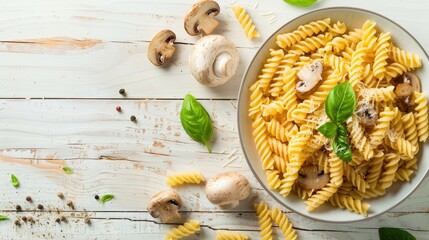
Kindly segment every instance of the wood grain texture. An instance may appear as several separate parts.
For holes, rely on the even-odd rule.
[[[257,219],[252,206],[255,201],[264,200],[271,206],[280,206],[269,197],[252,175],[240,150],[235,155],[239,158],[225,169],[221,166],[228,161],[228,154],[239,148],[235,112],[236,100],[200,101],[212,117],[216,131],[212,154],[207,153],[204,146],[192,141],[182,129],[178,117],[181,101],[173,100],[103,100],[1,100],[0,105],[0,144],[2,148],[0,152],[0,181],[4,187],[0,192],[0,211],[15,219],[14,206],[20,204],[25,211],[18,216],[32,215],[40,220],[30,228],[24,224],[15,230],[11,221],[0,224],[0,232],[4,228],[8,234],[22,240],[32,236],[36,239],[44,239],[43,234],[53,239],[63,238],[102,239],[136,239],[159,239],[170,226],[160,225],[158,219],[151,218],[146,211],[148,199],[157,192],[168,188],[165,182],[168,173],[186,170],[200,170],[206,178],[225,171],[241,171],[249,180],[253,188],[251,195],[236,209],[224,212],[205,199],[203,185],[188,185],[177,188],[185,203],[184,218],[194,218],[203,221],[203,235],[188,239],[213,239],[216,229],[242,230],[257,239]],[[389,213],[365,222],[349,224],[327,224],[306,219],[288,211],[288,215],[303,239],[376,239],[377,228],[381,226],[393,226],[406,228],[421,237],[428,233],[429,210],[427,204],[429,181],[427,178],[412,196]],[[94,198],[95,194],[102,195],[109,193],[116,195],[113,201],[100,205]],[[59,225],[54,221],[60,214],[71,218],[68,224]],[[21,185],[17,190],[10,183],[11,172],[20,179]],[[63,166],[70,166],[76,172],[70,176],[62,171]],[[89,227],[83,223],[83,216],[91,216],[93,224]],[[68,199],[74,200],[75,210],[71,209],[64,203]],[[36,210],[37,204],[42,204],[49,213]],[[58,190],[65,194],[64,201],[56,197]],[[128,119],[131,114],[137,115],[137,124]],[[26,195],[32,196],[33,202],[28,204],[25,200]],[[116,112],[115,106],[122,106],[123,113]]]
[[[397,22],[411,32],[423,46],[429,46],[429,38],[424,30],[428,22],[416,17],[410,17],[410,11],[415,16],[424,16],[429,9],[426,0],[401,1],[380,0],[375,3],[370,4],[365,0],[350,1],[346,2],[338,0],[321,1],[309,8],[298,8],[285,4],[282,0],[266,2],[258,1],[237,1],[247,8],[262,37],[252,42],[246,39],[230,8],[232,1],[227,0],[219,1],[222,9],[218,18],[220,26],[215,33],[224,35],[240,48],[241,65],[236,75],[227,85],[217,88],[209,89],[198,84],[188,70],[188,56],[197,38],[190,36],[183,30],[183,17],[194,2],[193,0],[171,1],[162,0],[128,1],[113,0],[109,1],[94,0],[89,2],[84,0],[64,1],[42,0],[30,7],[27,1],[20,0],[12,2],[4,1],[0,3],[0,82],[0,98],[122,98],[116,93],[120,87],[128,90],[128,97],[139,98],[182,98],[189,90],[199,98],[228,99],[236,98],[240,80],[247,65],[264,39],[285,23],[305,12],[320,8],[336,6],[347,6],[364,8],[381,13]],[[148,43],[157,32],[165,28],[171,28],[177,36],[176,54],[167,68],[156,68],[149,63],[146,56],[146,50]],[[267,20],[276,15],[278,19],[270,25]],[[264,16],[260,15],[271,11],[274,15]],[[167,88],[173,81],[175,89]],[[255,2],[259,6],[254,9]]]
[[[429,7],[426,0],[381,0],[370,3],[365,0],[348,1],[332,0],[321,0],[310,8],[294,8],[280,0],[262,1],[243,1],[219,0],[222,9],[218,18],[220,25],[214,32],[223,35],[236,44],[240,53],[241,63],[236,75],[224,86],[212,89],[204,87],[194,80],[188,69],[188,57],[197,38],[187,35],[183,28],[183,17],[195,0],[146,0],[142,1],[106,0],[40,0],[35,2],[17,1],[0,1],[0,215],[7,214],[12,221],[0,222],[0,239],[162,239],[166,230],[175,225],[161,225],[158,219],[153,219],[146,210],[148,199],[155,193],[166,188],[165,179],[167,174],[187,170],[200,170],[206,178],[225,171],[238,171],[248,177],[253,189],[250,197],[234,210],[222,211],[205,198],[203,185],[185,186],[177,188],[185,202],[180,223],[188,219],[199,219],[202,223],[202,233],[185,239],[214,239],[217,228],[243,231],[253,239],[259,239],[257,218],[251,205],[256,201],[263,200],[272,206],[280,206],[271,199],[253,176],[240,149],[236,120],[237,93],[245,68],[264,40],[274,31],[288,21],[308,11],[331,6],[347,6],[363,8],[381,13],[402,25],[425,47],[429,46],[428,31],[423,31],[429,22],[426,17]],[[312,221],[284,209],[302,239],[378,239],[377,230],[380,226],[400,227],[410,231],[419,239],[428,239],[429,205],[429,179],[426,179],[412,196],[390,212],[369,221],[350,224],[331,224]],[[212,155],[203,146],[191,140],[182,129],[179,119],[181,100],[188,91],[199,98],[212,117],[215,129]],[[152,37],[163,28],[173,29],[177,36],[176,53],[166,68],[156,68],[146,59],[146,49]],[[262,37],[253,42],[246,39],[230,8],[233,1],[246,7]],[[95,200],[94,195],[115,194],[115,199],[102,205]],[[13,220],[32,215],[36,220],[35,224],[14,225]],[[15,174],[20,180],[20,187],[15,189],[10,182],[10,174]],[[229,161],[228,155],[237,149],[237,160],[226,167],[221,167]],[[62,215],[67,216],[68,223],[56,224],[55,219]],[[65,166],[71,167],[75,173],[68,175],[60,169]],[[126,88],[127,98],[117,94],[120,88]],[[68,199],[74,200],[75,210],[64,203]],[[90,216],[92,224],[87,226],[82,220]],[[60,191],[66,195],[62,201],[55,195]],[[278,17],[274,24],[267,23],[272,16]],[[33,203],[25,202],[26,195],[33,197]],[[129,120],[131,114],[137,117],[136,124]],[[17,204],[22,206],[23,212],[14,211]],[[36,210],[37,204],[44,205],[44,211]],[[115,112],[116,106],[122,106],[122,113]],[[268,12],[274,12],[268,16],[261,15]],[[280,236],[277,226],[274,231]]]

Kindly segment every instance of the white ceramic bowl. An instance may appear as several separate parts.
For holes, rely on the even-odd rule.
[[[423,67],[415,72],[422,80],[422,88],[428,97],[429,90],[429,69],[429,57],[422,47],[410,33],[394,22],[379,14],[365,10],[345,7],[330,8],[322,9],[307,13],[294,19],[286,24],[269,37],[259,50],[248,67],[244,75],[239,92],[238,115],[238,121],[240,141],[249,166],[260,183],[272,197],[285,207],[304,216],[317,220],[328,222],[352,222],[371,218],[381,214],[391,209],[396,206],[408,197],[418,186],[427,174],[429,169],[429,161],[421,161],[421,159],[429,158],[428,145],[426,144],[420,148],[418,166],[418,170],[413,174],[410,182],[398,182],[388,189],[388,193],[382,197],[364,200],[372,206],[368,212],[368,217],[364,217],[358,214],[337,208],[332,207],[328,204],[325,204],[313,212],[307,212],[305,203],[292,192],[286,199],[277,192],[269,189],[266,178],[254,141],[252,134],[252,123],[248,116],[249,100],[250,95],[249,88],[260,73],[261,68],[268,57],[270,48],[278,48],[275,44],[276,37],[278,34],[292,31],[299,26],[315,20],[327,18],[331,18],[331,23],[339,21],[346,23],[348,30],[361,27],[366,20],[376,21],[378,31],[390,32],[394,43],[401,48],[419,55],[422,59]]]

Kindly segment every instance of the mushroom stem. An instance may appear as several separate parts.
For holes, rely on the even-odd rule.
[[[218,77],[224,78],[225,77],[230,77],[234,74],[235,70],[235,65],[231,64],[233,60],[231,55],[230,54],[226,52],[221,52],[216,58],[213,64],[213,70],[214,74]]]
[[[169,44],[164,44],[162,45],[160,50],[163,54],[164,59],[165,58],[169,58],[172,57],[175,51],[175,46],[174,48],[173,43],[167,43]]]
[[[213,32],[214,30],[218,25],[219,24],[218,21],[215,20],[213,16],[207,15],[202,15],[199,22],[198,28],[202,29],[205,34],[209,34]]]
[[[226,209],[232,209],[238,206],[239,205],[239,201],[235,201],[224,205],[220,205],[220,208],[228,210]]]

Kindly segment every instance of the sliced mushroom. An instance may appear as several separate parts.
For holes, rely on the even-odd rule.
[[[251,188],[249,183],[246,177],[241,174],[237,172],[224,172],[216,175],[209,180],[206,185],[205,190],[206,196],[210,202],[219,206],[224,209],[230,209],[235,207],[239,205],[239,201],[244,199],[248,197],[250,193]]]
[[[166,29],[161,31],[157,34],[154,37],[151,41],[148,47],[147,55],[149,59],[154,65],[159,66],[163,65],[165,61],[165,59],[172,57],[175,51],[175,49],[173,45],[176,39],[176,37],[175,33],[170,30]]]
[[[415,74],[407,72],[409,73],[405,73],[402,79],[402,83],[397,84],[395,89],[395,93],[398,97],[399,98],[396,100],[396,104],[401,112],[409,112],[413,110],[414,106],[413,107],[414,102],[412,100],[413,95],[414,91],[422,92],[421,91],[421,87],[419,78],[415,75]]]
[[[191,6],[192,7],[185,17],[184,22],[184,27],[187,33],[193,36],[198,35],[203,32],[207,35],[211,34],[216,27],[220,24],[214,19],[214,16],[218,15],[220,11],[220,8],[217,2],[210,0],[203,0]]]
[[[421,86],[419,78],[414,74],[409,72],[408,72],[404,74],[404,83],[410,84],[413,87],[414,91],[421,92]]]
[[[296,85],[296,89],[297,95],[299,98],[304,99],[306,98],[315,91],[322,82],[322,80],[323,64],[319,61],[312,61],[311,63],[304,66],[297,74],[300,80]]]
[[[221,85],[228,81],[235,73],[239,62],[239,54],[234,44],[223,36],[217,35],[209,35],[200,39],[196,42],[189,58],[189,67],[192,74],[201,84],[213,87]]]
[[[298,185],[302,188],[308,190],[317,190],[322,188],[328,183],[330,179],[329,175],[320,171],[319,170],[318,166],[312,165],[301,168],[297,182]]]
[[[162,223],[168,223],[180,219],[180,213],[177,211],[182,208],[183,204],[180,195],[176,191],[172,190],[166,190],[158,193],[153,196],[150,200],[147,208],[151,216],[155,218],[160,218]]]
[[[357,107],[356,114],[358,117],[359,122],[366,128],[371,128],[375,126],[377,122],[378,118],[378,114],[376,110],[374,104],[369,103],[365,102],[366,103],[359,103]]]
[[[406,97],[410,96],[414,93],[414,89],[412,85],[410,84],[405,83],[401,83],[396,86],[395,93],[398,97]]]

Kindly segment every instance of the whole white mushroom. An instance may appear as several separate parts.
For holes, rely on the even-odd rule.
[[[251,189],[250,185],[246,177],[241,174],[237,172],[224,172],[216,175],[209,180],[206,185],[205,190],[206,196],[210,202],[219,206],[224,209],[230,209],[235,207],[239,205],[239,201],[245,199],[249,196]]]
[[[235,73],[239,63],[239,54],[234,44],[223,36],[217,35],[209,35],[198,40],[195,44],[189,59],[189,67],[192,74],[200,83],[207,86],[214,87],[221,85],[227,82]]]

